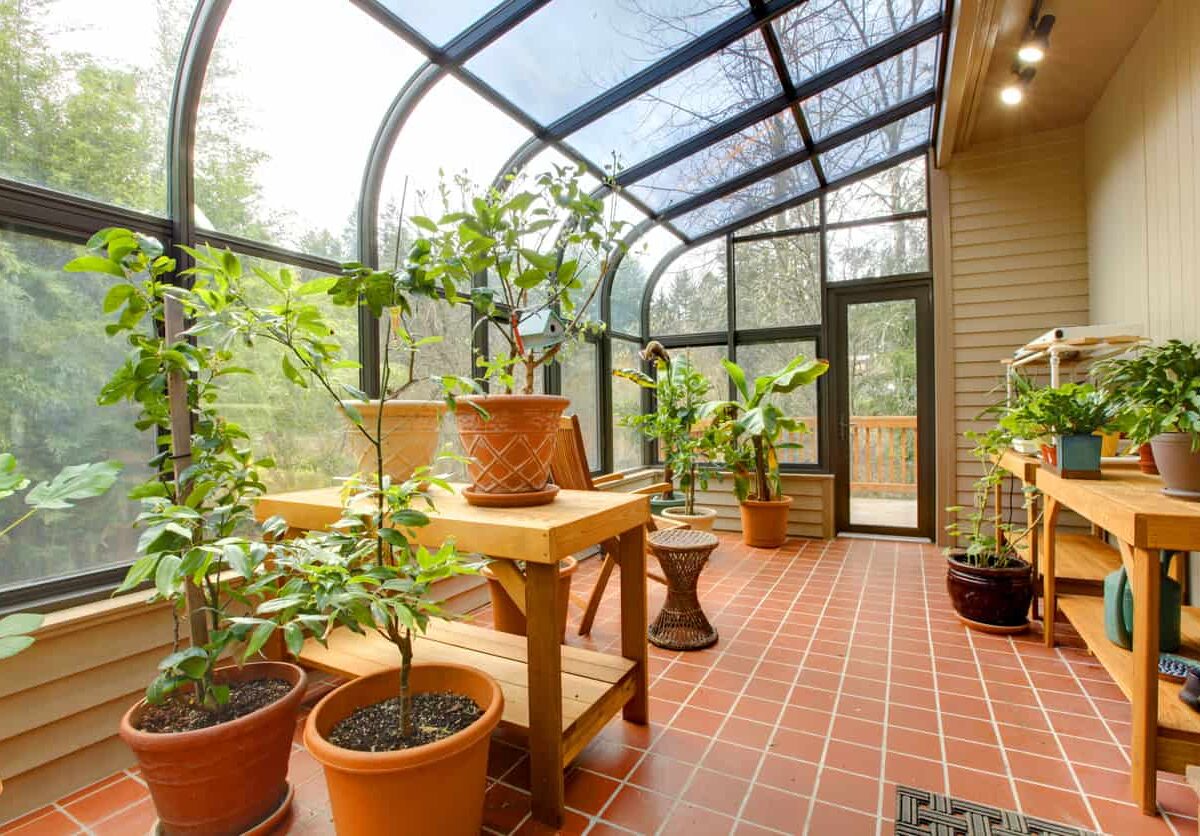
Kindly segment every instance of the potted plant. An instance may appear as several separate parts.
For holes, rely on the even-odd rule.
[[[1053,444],[1042,442],[1042,456],[1047,466],[1064,478],[1100,479],[1101,469],[1102,438],[1096,433],[1109,427],[1117,412],[1117,405],[1102,392],[1088,384],[1067,383],[1059,386],[1033,389],[1020,396],[1015,403],[1004,412],[1001,423],[1011,434],[1019,433],[1052,439]]]
[[[215,337],[197,300],[219,299],[220,291],[198,275],[189,291],[173,281],[175,263],[155,240],[121,229],[104,229],[89,240],[90,253],[65,265],[69,272],[103,272],[118,279],[104,299],[104,310],[117,316],[106,332],[125,338],[131,351],[100,392],[100,405],[131,403],[137,408],[136,428],[157,433],[160,452],[151,463],[157,475],[130,492],[144,507],[135,524],[142,530],[135,560],[117,594],[152,583],[153,598],[171,602],[176,624],[173,652],[162,661],[145,697],[123,716],[120,735],[134,751],[166,834],[239,833],[281,821],[291,807],[291,790],[286,780],[291,744],[307,677],[299,667],[281,662],[245,662],[262,649],[271,632],[231,623],[226,610],[234,602],[251,603],[237,583],[249,582],[268,553],[264,541],[245,536],[256,529],[250,505],[263,488],[259,473],[272,462],[254,458],[242,429],[220,415],[219,382],[224,375],[238,372],[227,342]],[[244,645],[238,664],[219,667],[218,662],[238,645]],[[179,620],[185,608],[191,642],[181,640]]]
[[[733,472],[735,494],[739,502],[743,531],[743,540],[747,545],[772,548],[782,545],[787,537],[787,515],[793,499],[783,495],[776,449],[782,447],[799,448],[798,442],[780,443],[784,431],[799,434],[808,431],[803,423],[786,415],[772,397],[789,393],[802,386],[811,385],[828,370],[828,361],[797,356],[779,371],[757,377],[750,385],[744,371],[734,362],[727,360],[722,362],[741,400],[708,402],[702,410],[702,417],[711,419],[725,466]]]
[[[280,272],[264,279],[276,299],[261,309],[250,304],[232,255],[207,250],[196,253],[197,272],[229,297],[224,324],[246,341],[269,340],[284,349],[296,373],[287,377],[300,386],[314,385],[342,406],[353,426],[371,447],[374,468],[347,481],[341,520],[330,530],[310,532],[300,538],[273,542],[271,564],[259,564],[255,581],[247,589],[252,597],[268,597],[253,614],[230,620],[255,635],[281,632],[286,648],[298,655],[307,637],[326,643],[335,628],[378,633],[396,648],[397,668],[357,679],[329,693],[314,709],[305,725],[304,744],[324,767],[336,828],[340,834],[373,834],[387,828],[398,810],[422,810],[406,827],[416,834],[475,834],[480,832],[490,734],[500,720],[504,700],[497,682],[485,672],[458,665],[413,662],[415,638],[441,610],[430,594],[434,583],[450,576],[478,571],[447,542],[434,551],[414,544],[416,529],[427,524],[435,490],[450,491],[451,485],[423,465],[403,482],[393,481],[384,468],[382,414],[371,423],[342,401],[330,373],[345,365],[345,353],[312,297],[324,288],[332,290],[345,286],[321,280],[311,288]],[[431,285],[404,278],[390,285],[399,311],[407,311],[410,297],[438,298]],[[413,380],[416,353],[425,342],[413,337],[404,342],[408,354],[404,383]],[[392,375],[391,362],[381,364],[381,389],[388,392]],[[454,392],[461,382],[449,375],[443,382]],[[393,320],[384,319],[385,338]],[[284,531],[280,520],[271,530]]]
[[[1027,613],[1033,597],[1032,565],[1021,557],[1019,547],[1031,529],[1005,522],[1002,509],[990,501],[1005,475],[998,463],[1000,453],[1011,444],[1011,433],[1001,426],[984,433],[968,432],[965,437],[974,442],[973,453],[983,471],[974,484],[973,504],[969,510],[959,505],[947,508],[955,519],[945,527],[949,535],[963,543],[947,550],[947,589],[957,615],[968,626],[985,632],[1002,633],[1020,632],[1028,628]],[[1025,503],[1032,501],[1032,488],[1026,488]]]
[[[689,523],[694,528],[710,531],[716,516],[715,509],[695,507],[696,485],[707,487],[708,471],[702,468],[700,460],[715,452],[716,435],[709,422],[702,422],[700,415],[711,385],[693,365],[686,354],[671,358],[659,342],[651,341],[640,355],[652,363],[656,374],[652,377],[637,369],[617,369],[613,374],[654,392],[656,408],[650,413],[638,412],[621,418],[621,425],[635,428],[648,438],[658,441],[664,461],[663,481],[670,484],[678,473],[683,494],[679,500],[660,498],[655,510],[667,517]]]
[[[437,221],[418,215],[412,222],[427,234],[414,243],[407,267],[414,280],[437,282],[453,298],[456,290],[469,293],[473,304],[494,326],[505,347],[478,361],[484,379],[504,393],[458,398],[455,412],[473,486],[463,492],[471,504],[509,507],[550,503],[559,490],[550,483],[550,467],[560,415],[570,401],[564,397],[534,394],[535,376],[545,364],[553,362],[564,345],[597,326],[587,314],[625,225],[611,216],[601,201],[590,196],[581,180],[582,170],[557,167],[532,179],[514,175],[507,190],[479,190],[464,178],[456,178],[453,193],[462,195],[462,207],[451,206],[451,187],[441,187],[446,213]],[[487,276],[494,284],[476,287],[476,278]]]
[[[1171,340],[1163,344],[1140,349],[1136,355],[1109,359],[1096,365],[1094,374],[1100,386],[1114,398],[1127,417],[1126,433],[1135,444],[1149,443],[1153,452],[1153,461],[1162,477],[1165,493],[1189,500],[1200,500],[1200,344]]]

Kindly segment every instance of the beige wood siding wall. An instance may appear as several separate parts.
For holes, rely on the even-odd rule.
[[[949,277],[938,276],[938,282],[949,280],[950,315],[945,321],[947,347],[938,356],[953,368],[953,423],[955,442],[953,491],[949,493],[957,504],[969,504],[979,465],[970,454],[971,444],[961,434],[970,429],[985,429],[990,423],[975,420],[982,409],[1003,397],[1003,372],[999,362],[1021,344],[1057,325],[1087,324],[1089,313],[1088,260],[1083,163],[1083,134],[1081,126],[975,148],[955,156],[948,170],[948,247]]]
[[[1159,340],[1169,338],[1200,339],[1200,161],[1196,160],[1200,143],[1200,4],[1193,0],[1164,0],[1111,80],[1086,123],[1086,176],[1093,321],[1128,322],[1140,326],[1145,334]]]

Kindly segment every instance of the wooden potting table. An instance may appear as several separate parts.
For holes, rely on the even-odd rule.
[[[1178,700],[1179,685],[1158,680],[1161,582],[1160,551],[1177,552],[1172,575],[1186,578],[1186,552],[1200,548],[1200,505],[1164,495],[1159,477],[1145,475],[1130,467],[1105,469],[1101,481],[1065,479],[1044,468],[1037,470],[1036,485],[1044,497],[1043,535],[1045,640],[1048,647],[1054,644],[1053,626],[1056,603],[1098,660],[1130,700],[1133,712],[1131,789],[1134,800],[1147,815],[1156,813],[1156,769],[1184,774],[1187,765],[1200,763],[1200,715]],[[1057,595],[1055,584],[1056,532],[1060,511],[1066,506],[1109,535],[1118,543],[1120,559],[1129,575],[1133,596],[1133,652],[1111,643],[1105,635],[1103,598],[1084,595]],[[1183,654],[1200,659],[1200,608],[1182,607]]]
[[[551,504],[529,508],[483,508],[469,505],[459,493],[436,492],[430,524],[414,532],[419,543],[433,547],[452,537],[461,551],[481,553],[497,560],[491,566],[527,617],[527,639],[467,624],[436,621],[416,643],[414,654],[417,661],[452,661],[484,669],[500,682],[505,699],[502,723],[527,735],[530,749],[532,812],[536,820],[555,827],[561,823],[564,807],[564,769],[619,710],[631,723],[648,723],[647,632],[645,557],[645,524],[650,520],[649,497],[634,494],[562,490]],[[622,652],[619,656],[561,645],[557,621],[559,588],[558,567],[560,559],[614,537],[619,541]],[[299,656],[302,664],[344,676],[359,676],[399,665],[395,648],[381,637],[343,632],[332,635],[327,648],[309,639]],[[336,487],[263,496],[255,509],[259,520],[278,515],[296,530],[323,530],[340,518],[341,504]],[[523,573],[514,562],[525,561]]]

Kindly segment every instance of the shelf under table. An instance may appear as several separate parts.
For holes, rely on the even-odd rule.
[[[529,727],[529,698],[526,638],[480,627],[433,619],[425,634],[414,639],[414,660],[418,662],[450,662],[472,666],[488,673],[498,681],[506,699],[501,724],[527,734]],[[636,662],[618,656],[563,645],[562,650],[562,678],[564,766],[570,763],[612,716],[616,715],[634,693]],[[340,628],[329,637],[328,648],[311,639],[305,642],[299,660],[302,665],[346,677],[356,677],[400,666],[397,648],[377,633],[361,635]]]
[[[1158,685],[1157,769],[1183,774],[1188,765],[1200,763],[1200,712],[1194,711],[1177,698],[1181,685],[1159,679]],[[1059,608],[1086,643],[1088,648],[1129,699],[1132,693],[1132,652],[1110,642],[1105,633],[1103,599],[1089,596],[1064,595],[1057,598]],[[1182,613],[1183,646],[1179,654],[1200,659],[1200,608],[1184,607]]]

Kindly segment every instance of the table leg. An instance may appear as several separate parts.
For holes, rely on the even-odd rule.
[[[550,564],[530,563],[526,567],[526,599],[529,703],[530,726],[529,734],[532,816],[542,823],[555,828],[561,824],[564,810],[563,734],[562,711],[561,648],[557,624],[559,587],[558,566]]]
[[[640,724],[648,723],[648,661],[645,527],[640,525],[621,535],[619,546],[622,656],[638,663],[634,693],[624,707],[623,715],[626,720]]]
[[[1054,497],[1046,496],[1044,500],[1044,507],[1042,548],[1043,564],[1043,598],[1042,603],[1044,639],[1045,645],[1052,648],[1055,644],[1054,632],[1056,612],[1055,570],[1056,530],[1061,504]]]
[[[1133,721],[1131,749],[1132,761],[1131,781],[1134,800],[1146,815],[1156,814],[1157,732],[1158,682],[1157,678],[1160,632],[1160,580],[1161,566],[1157,552],[1144,549],[1134,549],[1134,575],[1131,579],[1133,598],[1133,681],[1131,698]]]
[[[1028,540],[1030,559],[1033,565],[1035,582],[1043,568],[1040,550],[1040,533],[1038,525],[1039,501],[1039,495],[1036,491],[1027,495],[1026,512],[1026,523],[1028,531]],[[1034,620],[1038,619],[1038,597],[1035,593],[1031,602],[1031,616]]]

